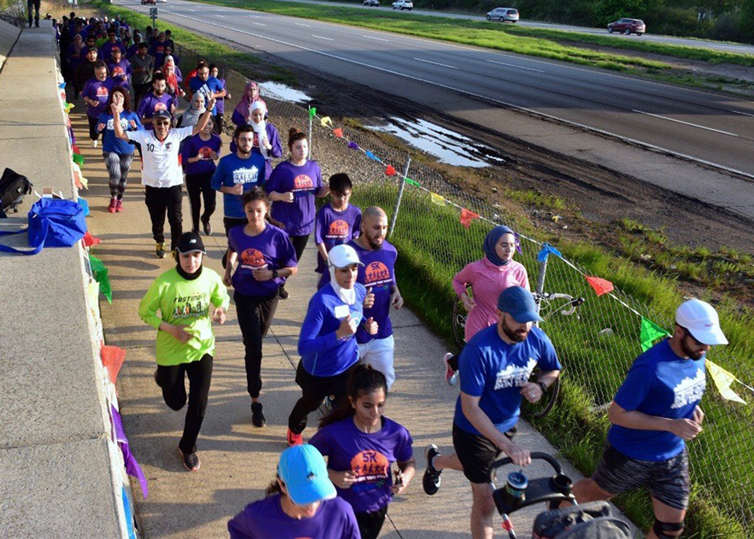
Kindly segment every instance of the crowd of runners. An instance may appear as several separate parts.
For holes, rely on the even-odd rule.
[[[308,158],[307,134],[289,129],[284,144],[254,81],[247,84],[230,117],[235,132],[225,154],[221,137],[229,94],[217,67],[202,61],[182,69],[169,31],[135,29],[122,19],[81,19],[72,13],[58,24],[63,72],[86,107],[92,146],[101,146],[110,181],[109,213],[123,212],[123,197],[136,153],[140,156],[141,176],[157,258],[174,257],[176,266],[156,277],[139,306],[139,316],[157,331],[155,381],[169,407],[178,411],[188,404],[179,455],[188,471],[200,470],[197,442],[208,401],[215,348],[212,321],[223,325],[230,305],[230,287],[242,337],[252,425],[260,429],[267,424],[262,399],[263,341],[273,321],[279,299],[289,298],[284,283],[295,276],[310,236],[314,233],[319,279],[300,330],[298,349],[301,358],[294,378],[302,391],[288,418],[287,442],[265,499],[252,503],[227,523],[231,538],[373,538],[381,532],[391,498],[408,490],[417,470],[409,430],[384,415],[389,392],[396,379],[391,311],[404,305],[394,269],[399,253],[386,239],[387,215],[379,206],[360,209],[349,202],[354,186],[345,172],[323,179],[318,163]],[[514,259],[517,239],[512,229],[498,225],[487,234],[478,259],[459,271],[451,283],[468,313],[463,352],[442,357],[446,383],[460,387],[452,424],[453,454],[442,454],[434,443],[426,447],[422,488],[428,496],[439,491],[443,470],[458,470],[469,480],[472,492],[470,530],[473,538],[492,538],[494,505],[489,484],[491,464],[504,453],[520,466],[530,464],[530,451],[514,442],[522,400],[538,402],[560,375],[561,365],[552,342],[537,324],[540,319],[525,267]],[[626,491],[644,487],[651,493],[656,520],[648,536],[663,539],[681,536],[689,495],[688,458],[685,443],[701,433],[704,415],[699,406],[705,387],[704,356],[712,345],[727,344],[714,309],[700,300],[689,300],[678,306],[674,333],[637,358],[609,408],[610,428],[604,452],[593,477],[576,483],[574,493],[579,502],[607,499]],[[217,191],[223,195],[223,226],[227,240],[222,276],[203,265],[205,250],[202,237],[212,235]],[[302,437],[312,411],[325,410],[307,444]],[[184,233],[182,211],[184,183],[191,207],[191,231]],[[169,247],[164,229],[166,215],[171,229]],[[316,198],[328,199],[317,209]]]

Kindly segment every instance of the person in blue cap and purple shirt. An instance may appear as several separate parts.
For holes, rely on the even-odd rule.
[[[313,445],[305,444],[289,448],[282,452],[277,469],[277,478],[266,489],[266,498],[247,505],[245,509],[227,523],[231,539],[294,539],[299,538],[322,539],[360,539],[359,529],[351,505],[341,498],[336,497],[336,490],[329,477],[324,458]]]
[[[465,346],[459,359],[460,393],[456,406],[453,428],[453,442],[455,454],[442,456],[435,444],[425,447],[427,466],[423,479],[424,491],[431,496],[440,488],[442,470],[447,468],[462,471],[471,484],[473,499],[471,513],[471,534],[474,539],[491,539],[493,535],[492,518],[495,506],[489,485],[491,466],[502,453],[511,458],[515,465],[526,466],[531,462],[530,453],[513,442],[511,431],[518,421],[522,397],[533,403],[538,402],[560,374],[561,367],[551,340],[533,323],[541,320],[532,294],[523,287],[513,286],[500,293],[497,304],[497,323],[478,332]],[[532,373],[538,366],[539,372],[535,381],[530,381]]]

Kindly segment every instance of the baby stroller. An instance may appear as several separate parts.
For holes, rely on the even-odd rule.
[[[494,463],[491,472],[490,481],[494,491],[493,498],[497,509],[503,519],[503,529],[507,531],[510,539],[517,539],[509,514],[528,506],[540,503],[547,503],[550,510],[537,516],[534,523],[532,534],[533,539],[632,539],[630,529],[626,523],[612,515],[610,505],[606,502],[594,502],[579,506],[571,493],[572,480],[564,474],[560,465],[551,455],[534,451],[531,455],[531,460],[544,460],[554,469],[555,475],[530,480],[521,470],[509,473],[504,484],[498,488],[498,470],[503,467],[512,463],[511,458],[504,458]],[[557,509],[561,502],[566,500],[575,505],[569,507]]]

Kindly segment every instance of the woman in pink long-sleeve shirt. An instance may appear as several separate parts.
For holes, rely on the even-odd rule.
[[[468,314],[465,326],[465,338],[467,342],[479,331],[497,323],[497,301],[501,292],[510,286],[520,286],[530,291],[527,272],[523,265],[513,260],[516,249],[516,240],[514,232],[509,227],[500,225],[491,230],[487,235],[483,243],[484,257],[467,265],[454,278],[452,284],[456,293],[462,301]],[[452,386],[457,383],[458,356],[447,353],[445,357],[446,369],[446,380]],[[470,285],[473,293],[473,298],[467,294],[467,289]]]

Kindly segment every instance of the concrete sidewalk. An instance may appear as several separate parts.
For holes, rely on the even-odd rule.
[[[153,379],[155,331],[137,318],[138,303],[155,277],[175,264],[171,259],[156,259],[136,160],[124,201],[124,213],[108,215],[106,208],[109,198],[106,172],[99,149],[93,150],[88,142],[82,105],[71,117],[86,161],[84,172],[91,182],[86,196],[91,207],[90,228],[103,241],[93,252],[108,266],[113,287],[113,305],[101,305],[107,343],[127,349],[127,358],[119,377],[119,397],[126,430],[134,453],[149,480],[149,498],[144,502],[136,489],[137,512],[145,539],[227,537],[226,521],[252,501],[262,498],[264,489],[274,477],[278,455],[286,446],[287,416],[301,393],[293,378],[299,358],[296,349],[299,327],[316,284],[314,245],[305,252],[298,275],[289,281],[290,300],[281,301],[264,347],[262,400],[269,425],[263,429],[252,428],[243,359],[244,350],[233,304],[225,326],[215,326],[217,346],[212,387],[206,417],[197,447],[203,465],[198,473],[186,473],[176,452],[185,413],[168,410]],[[432,498],[424,494],[420,480],[425,465],[422,448],[432,441],[447,452],[452,451],[451,428],[456,391],[445,384],[441,358],[446,350],[443,343],[429,332],[407,308],[394,314],[397,380],[388,401],[387,415],[407,427],[413,436],[418,473],[406,494],[394,500],[381,536],[397,538],[467,538],[471,493],[466,479],[458,472],[445,472],[441,491]],[[226,244],[221,225],[222,201],[218,196],[219,207],[212,219],[216,234],[204,240],[210,254],[205,265],[221,273],[220,258]],[[529,449],[558,455],[543,437],[524,424],[516,441]],[[514,515],[520,538],[529,536],[533,517],[545,508],[537,508]],[[530,477],[551,473],[545,466],[526,469]],[[184,204],[184,231],[190,227],[188,200]],[[317,418],[311,417],[305,440],[315,432]],[[576,480],[581,476],[567,465],[567,473]]]

